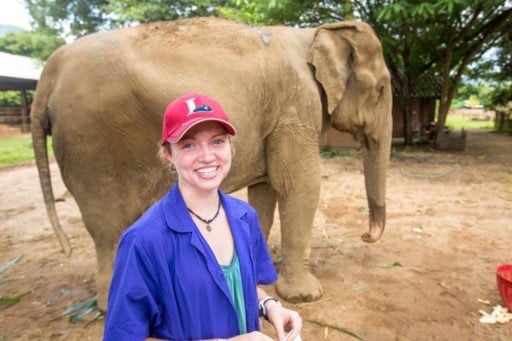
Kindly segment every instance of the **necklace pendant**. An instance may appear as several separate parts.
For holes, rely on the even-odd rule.
[[[212,228],[211,228],[210,224],[207,224],[206,227],[207,231],[210,232],[211,232]]]

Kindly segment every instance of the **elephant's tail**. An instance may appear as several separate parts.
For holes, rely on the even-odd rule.
[[[72,251],[70,243],[60,224],[56,211],[54,195],[52,186],[47,147],[47,136],[51,134],[51,124],[48,112],[48,104],[51,85],[44,81],[44,71],[38,84],[34,100],[31,111],[31,128],[34,152],[43,196],[49,219],[53,229],[66,256],[70,256]]]

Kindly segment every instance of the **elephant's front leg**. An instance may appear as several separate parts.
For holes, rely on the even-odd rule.
[[[309,262],[311,246],[310,244],[313,222],[319,195],[319,188],[308,184],[299,192],[289,194],[279,202],[279,208],[281,223],[281,232],[282,260],[278,283],[276,288],[280,296],[291,302],[295,302],[312,301],[320,298],[322,294],[322,288],[317,278],[310,273],[309,266]]]
[[[322,287],[317,278],[312,275],[309,269],[310,243],[314,217],[319,199],[320,185],[320,161],[318,145],[313,139],[306,139],[306,143],[296,140],[296,136],[301,136],[294,133],[294,137],[290,140],[282,140],[282,134],[279,143],[273,145],[272,151],[274,151],[269,160],[269,175],[272,185],[278,192],[278,201],[281,224],[282,261],[276,289],[279,295],[288,301],[293,302],[312,301],[320,298],[322,294]]]

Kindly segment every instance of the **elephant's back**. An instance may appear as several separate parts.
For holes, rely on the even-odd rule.
[[[264,90],[267,79],[264,58],[261,51],[265,49],[264,34],[249,26],[221,19],[209,18],[200,19],[153,23],[130,28],[89,35],[60,49],[49,59],[45,68],[49,70],[45,84],[52,88],[48,103],[55,153],[60,165],[68,175],[74,173],[83,176],[89,168],[112,169],[112,178],[119,177],[113,172],[127,172],[139,165],[156,169],[161,167],[156,156],[161,127],[161,118],[166,105],[173,99],[187,92],[199,92],[218,99],[223,105],[242,136],[265,136],[270,128],[264,126],[261,113],[268,109],[270,92]],[[139,176],[153,172],[139,170]],[[241,144],[238,149],[243,155],[245,146]],[[258,149],[252,152],[259,155],[263,151]]]
[[[51,70],[52,93],[50,106],[54,108],[53,113],[64,110],[69,111],[67,118],[78,115],[76,119],[97,120],[100,115],[110,115],[109,121],[118,125],[123,124],[118,120],[133,119],[131,113],[144,116],[154,123],[160,121],[163,110],[168,101],[188,91],[202,92],[214,96],[222,97],[235,93],[242,94],[241,84],[252,97],[263,85],[256,80],[265,79],[265,57],[262,52],[265,48],[266,34],[251,26],[219,18],[198,18],[192,19],[153,23],[88,35],[59,49],[48,61],[45,69]],[[252,81],[245,85],[240,82],[241,78]],[[84,116],[83,111],[91,111],[90,115]]]
[[[156,22],[138,26],[136,29],[137,36],[136,43],[140,44],[150,50],[153,47],[164,52],[188,47],[190,44],[197,48],[190,52],[207,58],[215,57],[203,54],[212,48],[217,48],[228,49],[235,53],[246,54],[250,54],[266,46],[269,41],[269,37],[261,30],[255,27],[245,24],[220,18],[209,17],[162,22]]]
[[[236,54],[248,56],[260,51],[269,45],[271,37],[264,29],[226,19],[211,17],[154,22],[127,28],[122,28],[91,34],[80,38],[62,48],[60,52],[64,54],[72,54],[79,59],[88,58],[92,56],[106,58],[114,56],[120,52],[125,53],[130,53],[141,58],[163,57],[170,53],[182,50],[186,50],[190,58],[196,56],[209,59],[217,57],[209,53],[212,49],[228,51]]]

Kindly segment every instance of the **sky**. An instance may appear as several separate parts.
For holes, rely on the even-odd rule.
[[[0,24],[4,24],[17,26],[25,29],[30,30],[30,17],[27,11],[24,6],[24,2],[21,0],[0,0]]]

